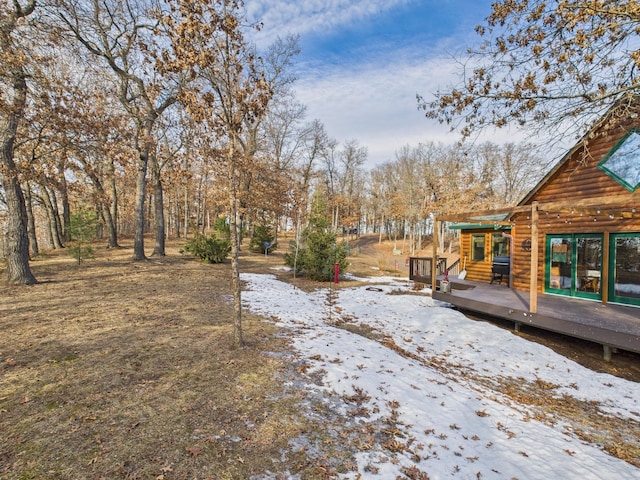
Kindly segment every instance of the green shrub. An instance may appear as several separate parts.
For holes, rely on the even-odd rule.
[[[72,243],[69,251],[79,265],[82,259],[93,258],[93,250],[90,244],[91,240],[95,237],[97,229],[98,221],[97,212],[83,207],[71,214],[70,221],[69,231]]]
[[[213,226],[213,230],[218,233],[221,237],[226,239],[230,238],[230,226],[227,217],[221,216],[215,219]]]
[[[349,264],[347,260],[347,246],[345,242],[336,243],[337,234],[331,230],[327,218],[322,214],[323,208],[322,202],[318,201],[313,207],[308,227],[303,231],[300,243],[290,242],[290,252],[284,255],[285,264],[297,271],[303,271],[309,278],[319,281],[329,281],[334,279],[334,265],[338,262],[341,274],[347,270]]]
[[[196,236],[186,243],[179,253],[190,253],[209,264],[222,263],[230,253],[231,249],[230,241],[226,239],[217,239],[214,233],[207,237],[201,234]]]
[[[271,227],[262,225],[259,225],[254,228],[249,247],[252,252],[261,253],[270,253],[277,248],[277,244],[274,242],[275,236]],[[269,246],[265,247],[267,243]]]

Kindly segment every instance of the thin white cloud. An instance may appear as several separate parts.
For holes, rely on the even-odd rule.
[[[299,99],[308,106],[309,117],[320,119],[326,125],[329,135],[342,142],[356,138],[361,145],[368,146],[370,163],[377,164],[394,158],[396,150],[407,144],[416,146],[422,142],[433,141],[454,142],[458,137],[448,133],[448,127],[426,119],[423,112],[419,111],[416,94],[428,96],[454,79],[456,68],[449,57],[422,58],[416,51],[397,52],[371,63],[346,66],[329,66],[301,77],[295,87]]]
[[[352,24],[369,16],[392,9],[400,5],[408,3],[412,0],[252,0],[248,0],[246,4],[247,12],[250,19],[262,21],[266,29],[261,36],[263,40],[270,40],[284,33],[301,34],[324,31],[338,27]]]
[[[476,38],[473,30],[459,29],[457,37],[455,32],[426,45],[409,36],[401,46],[383,43],[384,38],[377,39],[380,43],[368,45],[362,56],[351,56],[348,64],[337,58],[307,58],[305,63],[297,64],[298,80],[294,86],[298,99],[307,106],[309,120],[317,118],[324,124],[329,135],[342,143],[354,139],[368,149],[370,166],[394,159],[396,151],[405,145],[415,146],[428,141],[451,143],[459,140],[459,134],[449,133],[449,127],[427,119],[418,108],[417,93],[428,99],[439,89],[456,82],[459,66],[452,58]],[[293,33],[315,35],[324,31],[346,29],[369,16],[386,12],[401,5],[416,3],[417,0],[249,0],[246,4],[250,18],[261,19],[266,26],[259,36],[266,42],[280,36]]]

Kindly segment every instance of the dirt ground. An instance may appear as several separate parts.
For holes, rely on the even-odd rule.
[[[353,469],[348,439],[357,434],[332,415],[324,399],[316,399],[297,386],[306,381],[304,363],[293,354],[286,339],[270,321],[244,313],[245,348],[233,347],[231,290],[228,264],[208,265],[179,254],[180,241],[168,242],[168,256],[140,262],[131,261],[131,244],[111,251],[96,245],[96,257],[79,265],[64,251],[51,252],[31,262],[39,284],[28,287],[0,285],[0,479],[206,479],[287,478],[294,474],[306,479],[334,478],[337,473]],[[622,352],[604,363],[600,347],[535,330],[518,334],[548,346],[587,367],[640,382],[640,357]],[[360,276],[407,275],[403,255],[393,255],[394,244],[378,244],[377,236],[351,240],[352,252],[350,272]],[[282,265],[282,250],[270,256],[243,253],[242,271],[270,272],[305,289],[318,288],[318,284],[271,268]],[[339,289],[355,283],[341,282]]]
[[[30,287],[0,286],[0,479],[241,479],[268,472],[294,472],[308,478],[324,478],[325,461],[308,454],[304,448],[290,449],[290,440],[300,437],[311,443],[313,432],[324,430],[301,414],[299,393],[284,385],[295,383],[297,363],[286,342],[270,322],[244,314],[245,348],[234,348],[229,265],[206,265],[178,253],[179,243],[171,242],[167,257],[131,262],[132,248],[109,250],[96,246],[96,258],[78,265],[64,252],[52,252],[31,263],[39,284]]]

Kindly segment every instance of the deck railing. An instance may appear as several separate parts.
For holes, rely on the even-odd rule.
[[[459,260],[455,260],[452,264],[444,268],[448,269],[450,275],[457,276],[459,275],[460,271],[460,260],[458,259]]]
[[[433,258],[429,257],[409,257],[409,279],[417,282],[431,285],[432,281],[431,277],[432,273]],[[446,258],[437,258],[436,271],[437,275],[444,275],[447,269],[447,262]],[[459,269],[459,261],[453,263],[454,266],[457,263]],[[449,273],[454,274],[450,268]]]

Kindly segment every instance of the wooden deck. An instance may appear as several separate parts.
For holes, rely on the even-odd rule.
[[[438,289],[433,291],[434,299],[452,304],[460,309],[486,314],[498,318],[513,321],[517,330],[522,325],[527,325],[598,343],[603,345],[605,359],[610,359],[612,350],[617,348],[633,352],[640,353],[640,308],[598,302],[557,295],[539,294],[537,313],[529,313],[529,292],[513,290],[504,285],[491,284],[458,279],[450,275],[451,293],[445,293]]]

